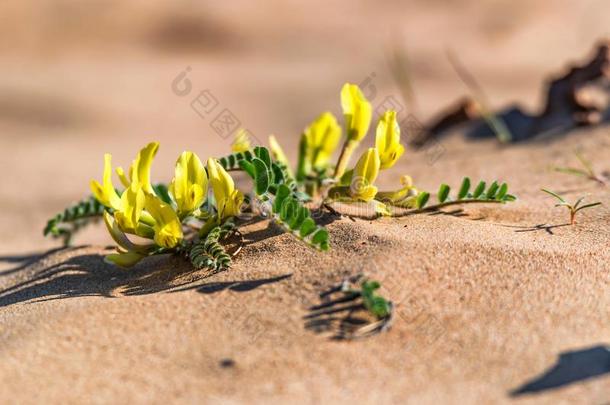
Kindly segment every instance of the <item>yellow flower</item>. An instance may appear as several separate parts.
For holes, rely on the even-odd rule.
[[[238,215],[240,211],[241,204],[243,203],[244,197],[242,193],[235,188],[233,179],[214,158],[209,158],[207,162],[207,167],[209,179],[213,190],[219,217],[220,220],[230,217]]]
[[[169,191],[176,203],[178,215],[182,218],[188,215],[200,207],[206,198],[208,187],[208,179],[204,168],[198,156],[194,152],[186,151],[181,154],[176,163],[175,172],[175,176],[169,187]]]
[[[134,183],[124,191],[121,197],[121,206],[119,210],[115,211],[114,216],[120,227],[124,232],[135,233],[144,207],[144,203],[145,199],[144,194],[140,187]]]
[[[245,129],[240,129],[237,134],[233,143],[231,147],[233,153],[248,151],[247,150],[251,149],[251,145],[248,133]]]
[[[167,248],[172,248],[179,244],[183,239],[183,235],[181,223],[176,213],[169,204],[165,203],[157,197],[151,194],[146,194],[145,199],[145,208],[153,218],[155,222],[153,226],[154,232],[154,240],[157,245]]]
[[[350,186],[350,195],[354,198],[364,201],[371,201],[377,193],[377,188],[373,184],[377,177],[380,169],[380,159],[379,154],[376,148],[370,148],[364,152],[355,166]]]
[[[119,227],[117,223],[109,212],[104,212],[104,221],[111,236],[118,246],[118,253],[105,256],[106,261],[117,265],[121,267],[130,267],[134,265],[149,254],[154,248],[154,244],[142,245],[135,244],[129,240],[123,231]]]
[[[400,129],[396,119],[396,111],[386,111],[379,121],[376,131],[376,143],[375,145],[379,152],[381,163],[380,169],[386,169],[392,167],[404,152],[404,148],[400,143]]]
[[[310,163],[314,169],[322,170],[326,168],[329,160],[336,148],[341,135],[341,129],[332,113],[328,112],[324,112],[305,130],[304,135],[307,139],[307,156]]]
[[[290,169],[290,165],[288,159],[285,154],[279,143],[274,135],[269,135],[269,142],[271,154],[273,159],[285,166],[288,172],[292,177],[292,170]]]
[[[104,154],[104,170],[102,184],[94,180],[90,181],[90,187],[93,194],[98,201],[105,206],[117,210],[121,208],[121,200],[117,193],[112,181],[111,154]]]
[[[372,108],[370,103],[366,99],[358,86],[354,84],[346,83],[341,90],[341,103],[345,119],[346,131],[348,140],[358,142],[364,138],[368,131],[372,116]]]
[[[120,227],[118,223],[109,212],[104,212],[103,216],[105,224],[111,236],[118,246],[118,250],[121,252],[125,252],[129,251],[136,252],[144,254],[150,252],[148,251],[155,246],[151,244],[142,245],[136,244],[130,241],[124,232]]]
[[[134,183],[138,184],[145,193],[155,194],[150,181],[150,171],[153,160],[159,147],[159,142],[150,142],[147,146],[140,150],[130,168],[129,174],[130,180],[128,180],[122,168],[118,167],[116,171],[123,185],[127,187]]]

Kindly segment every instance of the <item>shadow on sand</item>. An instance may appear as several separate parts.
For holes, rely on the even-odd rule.
[[[593,347],[572,351],[568,351],[561,353],[555,365],[539,376],[510,392],[510,396],[514,397],[526,394],[530,394],[557,388],[573,383],[582,381],[601,376],[605,374],[610,374],[610,346],[598,345]]]
[[[263,279],[208,282],[203,281],[219,273],[205,269],[201,270],[193,269],[192,265],[180,257],[168,255],[152,257],[128,270],[122,269],[104,262],[103,257],[106,252],[80,246],[76,247],[54,249],[41,254],[0,257],[0,263],[7,263],[15,267],[0,271],[0,307],[25,302],[39,302],[69,298],[91,296],[114,297],[142,295],[163,292],[174,292],[194,290],[204,294],[213,294],[227,289],[239,292],[247,292],[264,285],[277,282],[289,278],[292,274],[287,274]]]

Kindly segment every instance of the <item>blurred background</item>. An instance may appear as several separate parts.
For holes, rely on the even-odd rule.
[[[221,2],[183,1],[47,0],[28,1],[4,0],[0,5],[0,173],[0,253],[39,251],[58,244],[42,237],[42,229],[47,219],[70,203],[88,195],[90,178],[101,178],[104,151],[112,153],[115,165],[128,166],[139,148],[153,139],[162,144],[152,174],[159,181],[171,179],[175,157],[187,148],[205,157],[227,153],[235,129],[245,127],[262,143],[273,132],[292,156],[301,130],[324,109],[340,116],[339,91],[345,81],[360,83],[376,108],[390,98],[405,105],[388,66],[388,59],[398,48],[409,58],[405,67],[412,82],[415,103],[401,112],[425,120],[467,91],[447,61],[447,49],[455,52],[483,86],[494,108],[516,101],[531,111],[539,107],[543,94],[543,83],[551,73],[560,73],[567,61],[588,58],[596,41],[609,35],[610,3],[606,1],[499,0],[483,2],[479,0],[345,1],[242,1]],[[86,241],[108,243],[107,236],[97,233]],[[409,164],[417,165],[422,157],[414,152]],[[445,154],[451,157],[451,144]]]

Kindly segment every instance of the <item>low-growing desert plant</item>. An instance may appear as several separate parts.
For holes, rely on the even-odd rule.
[[[168,186],[162,184],[151,185],[150,168],[159,146],[158,142],[152,142],[140,151],[131,165],[128,176],[120,166],[115,170],[124,188],[118,192],[112,180],[111,154],[106,154],[102,183],[91,181],[93,197],[67,209],[50,220],[45,228],[44,233],[68,240],[77,225],[102,215],[110,235],[117,244],[117,253],[106,256],[106,260],[123,267],[133,266],[145,257],[158,254],[174,253],[186,256],[196,268],[226,269],[231,265],[231,259],[222,242],[237,232],[236,223],[245,211],[273,219],[287,230],[312,247],[322,250],[328,250],[328,233],[325,228],[316,225],[309,211],[295,194],[296,187],[283,167],[272,160],[266,147],[258,147],[219,159],[209,158],[205,167],[195,153],[188,151],[181,154],[176,163],[174,178]],[[236,187],[228,171],[239,168],[252,177],[254,185],[251,195],[247,196]]]
[[[345,121],[344,137],[337,162],[333,166],[331,158],[341,139],[341,129],[332,113],[324,112],[306,128],[301,136],[295,177],[299,190],[305,193],[314,200],[321,201],[323,206],[333,202],[341,202],[347,204],[368,204],[378,215],[391,216],[400,216],[427,211],[433,211],[452,204],[475,203],[502,203],[515,200],[514,196],[508,193],[508,185],[504,183],[500,185],[494,181],[486,188],[486,182],[481,182],[470,192],[470,179],[464,178],[458,195],[450,199],[448,186],[444,185],[440,188],[438,204],[428,205],[430,194],[415,187],[410,176],[404,175],[400,177],[401,188],[388,191],[378,189],[375,182],[382,171],[392,168],[405,152],[405,147],[400,143],[401,134],[396,111],[389,110],[382,114],[377,123],[375,134],[375,146],[367,149],[361,154],[356,164],[350,168],[350,160],[367,134],[372,120],[372,107],[357,85],[346,83],[342,89],[341,98]],[[275,139],[270,140],[272,154],[288,168],[290,165],[285,154]]]
[[[563,197],[556,193],[546,189],[542,189],[540,190],[556,198],[559,202],[554,206],[561,206],[565,207],[569,212],[571,225],[575,224],[575,217],[578,212],[584,209],[591,208],[602,204],[600,202],[591,203],[583,205],[580,205],[584,200],[585,197],[580,197],[575,203],[571,204],[566,201]]]
[[[350,165],[351,158],[368,132],[372,118],[372,107],[357,85],[346,83],[341,90],[341,104],[343,109],[345,125],[343,130],[331,112],[324,112],[305,129],[300,138],[297,164],[293,170],[279,143],[273,136],[269,137],[270,150],[261,146],[253,147],[245,131],[240,131],[232,145],[232,154],[218,158],[209,158],[205,167],[195,153],[188,151],[181,154],[176,163],[174,177],[170,184],[152,184],[150,177],[150,167],[160,144],[151,142],[139,152],[127,173],[120,167],[115,169],[124,189],[116,189],[112,179],[113,171],[110,154],[106,154],[102,183],[91,181],[93,196],[65,210],[48,221],[43,233],[69,241],[73,233],[86,224],[102,216],[119,252],[107,256],[107,260],[121,266],[128,267],[151,255],[171,253],[185,255],[196,268],[206,267],[221,270],[229,267],[232,258],[225,248],[228,242],[238,231],[244,213],[271,219],[285,230],[310,246],[320,250],[329,249],[328,231],[315,223],[310,208],[321,210],[334,202],[369,205],[377,215],[400,216],[435,210],[453,204],[478,203],[504,203],[516,199],[508,191],[508,184],[494,181],[488,186],[482,181],[471,190],[470,178],[464,178],[457,194],[450,197],[450,187],[444,184],[439,187],[438,203],[428,205],[431,193],[418,190],[409,176],[403,174],[399,190],[380,191],[374,183],[381,171],[392,168],[405,152],[395,111],[386,111],[379,119],[376,129],[375,146],[364,150],[355,165]],[[254,181],[251,192],[238,190],[229,172],[245,172]],[[338,159],[333,165],[332,158],[343,138]]]

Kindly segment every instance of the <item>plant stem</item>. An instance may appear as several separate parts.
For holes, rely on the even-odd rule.
[[[338,180],[342,177],[346,169],[352,154],[357,147],[360,142],[352,140],[347,140],[343,145],[337,164],[335,169],[334,178]]]
[[[296,177],[296,181],[300,182],[304,181],[310,169],[307,159],[307,148],[308,148],[306,135],[305,137],[304,133],[301,137],[299,144],[299,152],[297,164]]]
[[[503,201],[493,200],[469,199],[465,199],[461,200],[449,201],[441,203],[423,208],[419,209],[412,209],[400,214],[394,215],[393,216],[397,217],[415,214],[426,212],[436,211],[442,208],[453,205],[469,204],[476,203],[504,203]]]
[[[399,213],[394,213],[389,216],[396,218],[412,215],[428,212],[433,212],[445,207],[453,205],[480,203],[504,203],[503,201],[493,200],[469,199],[465,199],[463,200],[450,201],[419,209],[410,209],[407,207],[402,207],[399,205],[391,205],[395,207],[407,210]],[[380,216],[376,214],[372,215],[349,214],[349,217],[368,219],[374,219]],[[331,211],[330,208],[336,213],[341,215],[345,215],[331,207],[326,205],[322,205]],[[329,201],[325,203],[332,202],[333,201]],[[338,200],[336,201],[340,202],[342,201]]]
[[[200,229],[199,232],[199,236],[202,237],[206,236],[212,229],[220,224],[220,221],[217,215],[214,215],[209,218],[208,219]]]

